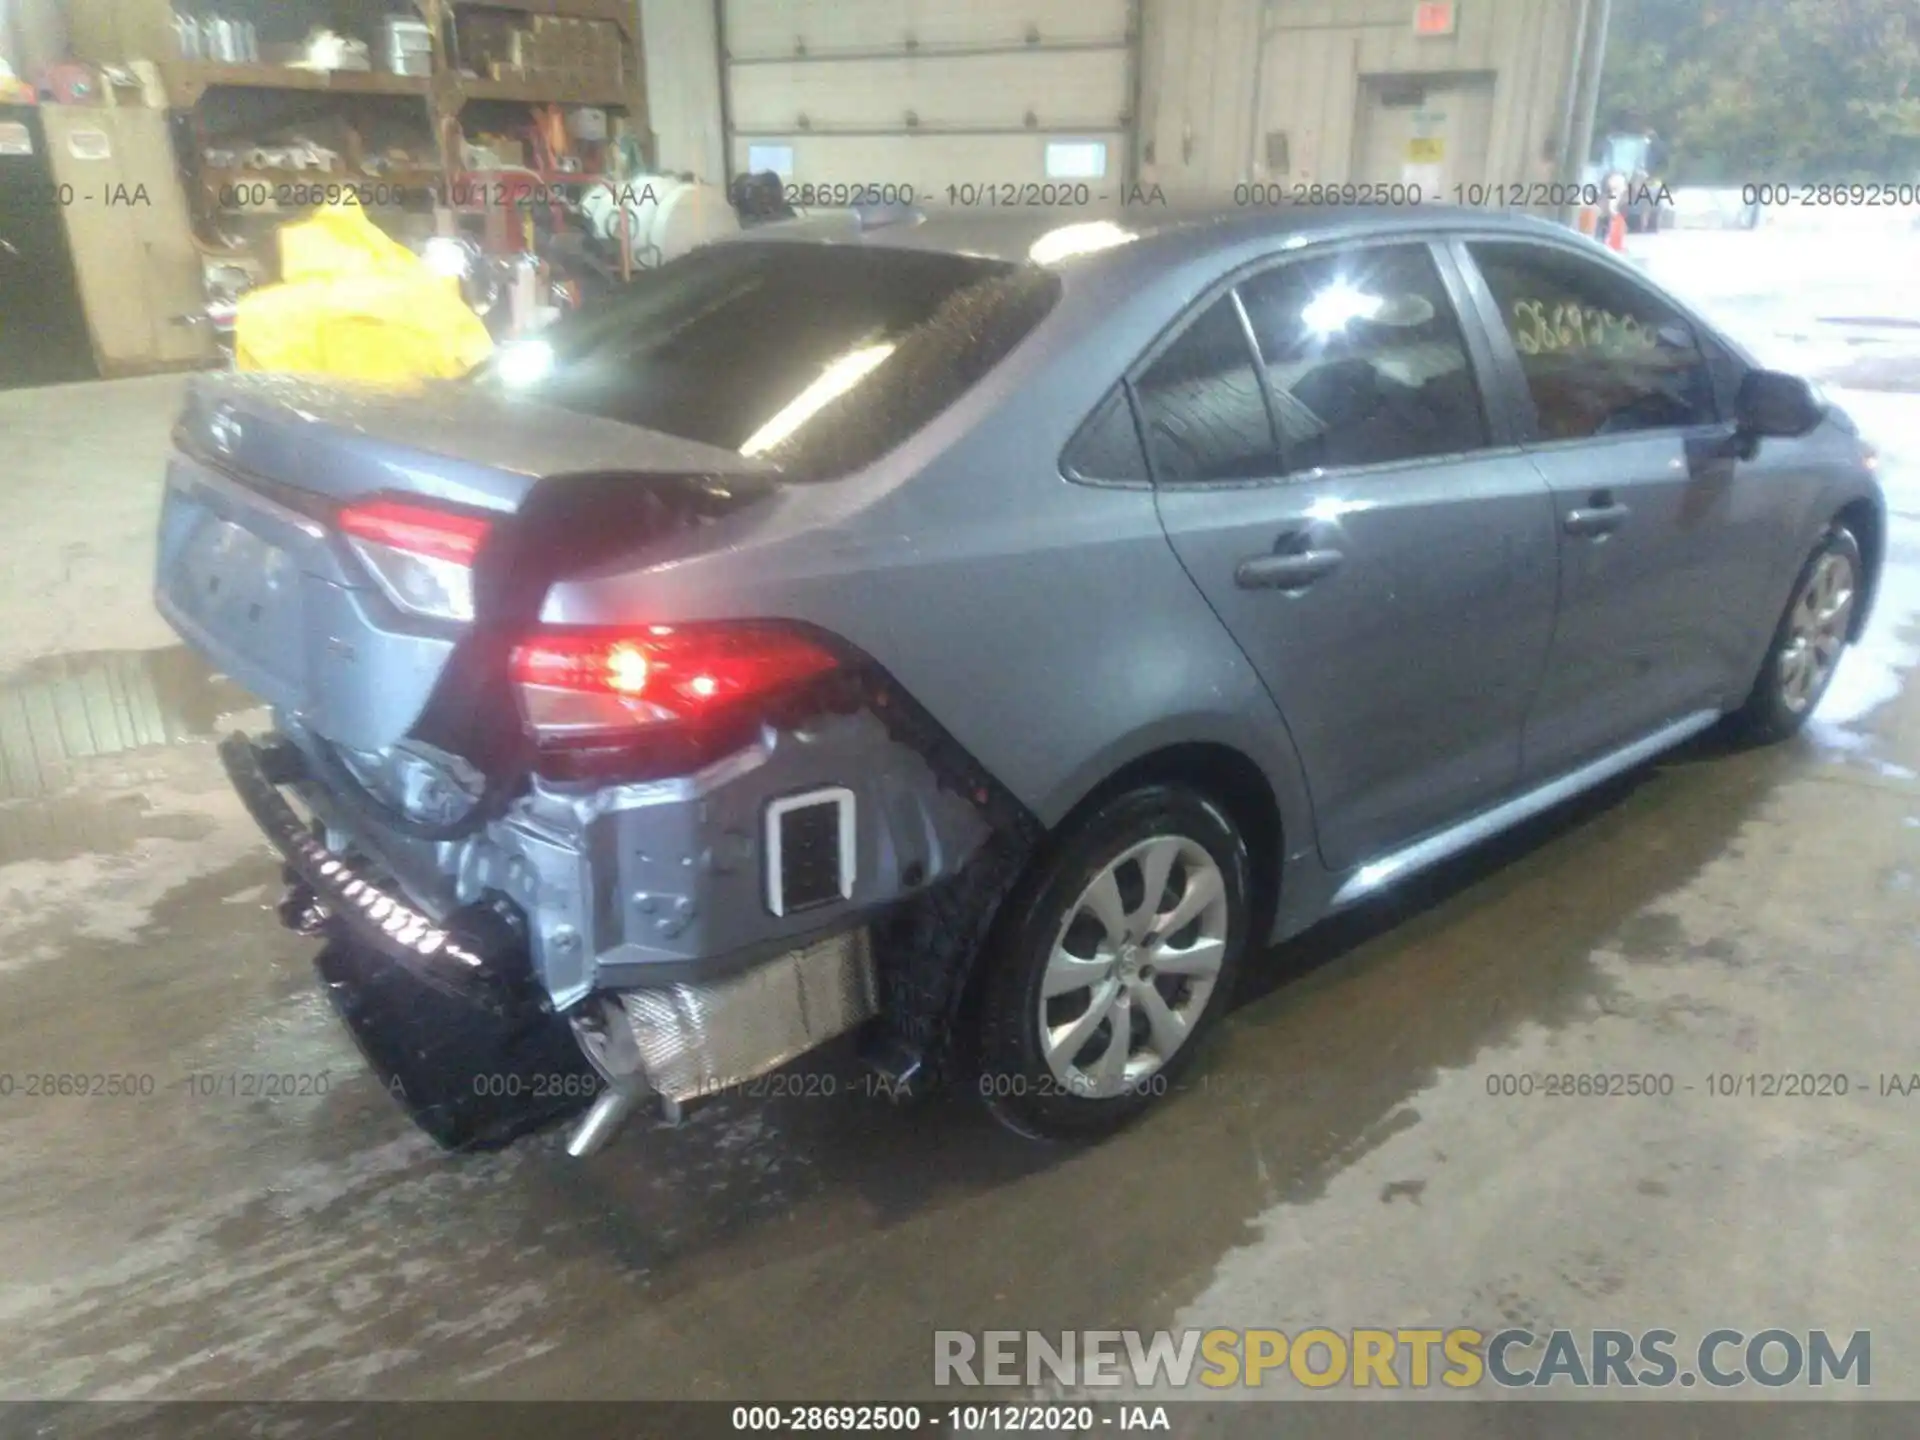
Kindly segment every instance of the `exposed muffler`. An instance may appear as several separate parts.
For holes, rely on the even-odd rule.
[[[495,1148],[587,1109],[567,1139],[568,1153],[581,1158],[602,1150],[634,1113],[651,1101],[663,1119],[677,1123],[684,1105],[750,1081],[863,1023],[878,1012],[877,986],[867,930],[843,933],[708,984],[683,984],[595,995],[567,1020],[552,1013],[511,965],[478,978],[471,994],[438,987],[349,938],[310,887],[296,881],[280,904],[281,920],[294,930],[328,939],[314,962],[330,1000],[380,1083],[416,1124],[442,1146],[454,1150]],[[504,930],[482,949],[509,951],[513,938]]]
[[[868,931],[860,929],[823,940],[732,976],[704,984],[682,984],[599,995],[572,1020],[576,1039],[607,1085],[569,1139],[569,1154],[586,1157],[604,1147],[633,1112],[653,1096],[668,1119],[677,1119],[682,1104],[722,1092],[768,1072],[874,1016],[879,1006]]]

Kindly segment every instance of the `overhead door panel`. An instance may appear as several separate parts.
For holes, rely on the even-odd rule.
[[[1130,146],[1135,0],[723,0],[730,161],[735,171],[774,168],[795,184],[909,184],[924,199],[952,184],[1049,179],[1049,141],[1092,141],[1105,148],[1105,180],[1122,180]],[[1051,178],[1066,178],[1068,164],[1085,165],[1083,146],[1068,159],[1056,147]]]
[[[1110,128],[1126,107],[1126,76],[1104,51],[1011,53],[994,57],[927,57],[902,60],[804,61],[737,67],[733,95],[736,128],[749,133],[907,128],[909,114],[919,125],[1024,130],[1029,113],[1049,128]]]
[[[731,0],[727,0],[726,39],[730,53],[739,58],[794,54],[798,44],[811,53],[903,46],[915,42],[921,47],[1070,42],[1123,43],[1127,32],[1128,0],[917,0]]]

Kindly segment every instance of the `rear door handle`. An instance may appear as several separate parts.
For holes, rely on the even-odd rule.
[[[1239,588],[1293,590],[1302,589],[1336,570],[1345,561],[1343,552],[1331,549],[1310,549],[1301,551],[1259,555],[1244,559],[1236,569],[1235,580]]]
[[[1630,517],[1630,510],[1626,505],[1599,497],[1593,497],[1597,503],[1567,511],[1564,521],[1564,528],[1568,534],[1581,537],[1601,537],[1618,530]]]

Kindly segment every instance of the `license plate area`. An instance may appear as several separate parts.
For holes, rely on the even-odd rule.
[[[204,631],[263,668],[292,680],[299,675],[301,581],[297,566],[287,551],[237,522],[207,511],[179,555],[173,599]]]

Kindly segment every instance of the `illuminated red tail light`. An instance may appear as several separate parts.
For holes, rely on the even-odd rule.
[[[392,601],[410,612],[446,619],[469,620],[473,618],[472,566],[492,530],[488,519],[388,497],[378,497],[347,505],[337,512],[335,523]]]
[[[661,626],[613,631],[556,632],[538,636],[515,647],[510,665],[524,718],[537,737],[549,739],[619,735],[652,725],[694,720],[745,700],[766,697],[837,668],[836,656],[804,635],[776,626],[760,624],[702,625],[684,628]]]

